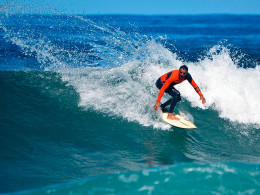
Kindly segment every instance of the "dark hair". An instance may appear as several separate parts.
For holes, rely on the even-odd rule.
[[[188,71],[188,67],[185,65],[183,65],[178,69],[182,69],[181,68],[187,71]]]

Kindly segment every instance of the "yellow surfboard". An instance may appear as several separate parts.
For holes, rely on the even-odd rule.
[[[163,111],[159,108],[157,111],[158,114],[161,119],[165,122],[173,126],[180,128],[189,129],[193,129],[197,128],[193,123],[185,119],[185,118],[178,114],[176,115],[175,116],[181,120],[173,120],[167,119],[168,113],[166,112],[161,112]]]

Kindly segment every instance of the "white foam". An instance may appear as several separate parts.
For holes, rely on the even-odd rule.
[[[107,69],[80,69],[78,74],[71,74],[68,78],[69,83],[75,87],[81,98],[80,105],[87,109],[91,108],[110,115],[121,117],[129,121],[134,121],[146,126],[152,126],[156,128],[168,129],[170,127],[157,120],[153,107],[158,94],[158,90],[155,86],[155,82],[157,78],[169,70],[178,68],[183,63],[177,59],[176,56],[160,45],[150,41],[143,49],[149,51],[149,55],[145,55],[145,59],[139,60],[135,59],[119,67]],[[260,72],[259,67],[252,69],[245,69],[237,67],[231,59],[229,52],[226,48],[215,46],[209,52],[209,57],[197,63],[188,63],[189,70],[195,80],[200,87],[207,101],[206,106],[202,105],[198,95],[187,81],[176,87],[181,91],[182,96],[192,103],[192,106],[204,109],[214,109],[218,111],[220,117],[236,122],[247,124],[260,124],[260,88],[258,84],[260,81]],[[214,52],[220,49],[221,53]],[[163,101],[167,99],[166,96]]]
[[[158,94],[158,90],[155,86],[156,79],[166,71],[170,71],[170,68],[165,68],[163,63],[158,65],[158,57],[166,60],[170,59],[170,63],[176,64],[169,67],[177,67],[181,62],[177,60],[175,54],[173,54],[166,49],[157,46],[164,51],[161,51],[154,48],[150,54],[155,58],[146,57],[146,59],[139,60],[135,59],[118,67],[110,68],[80,68],[64,70],[62,72],[62,77],[64,81],[66,81],[76,89],[80,96],[80,100],[79,105],[87,109],[92,109],[111,116],[116,116],[131,121],[137,122],[144,126],[152,126],[156,128],[169,129],[170,126],[159,121],[153,108]],[[155,42],[150,42],[145,47],[154,47]],[[155,51],[154,55],[151,54]]]
[[[259,84],[260,80],[260,70],[258,65],[256,68],[247,68],[249,69],[240,68],[232,61],[229,50],[223,47],[215,46],[209,51],[207,58],[197,63],[188,63],[190,71],[194,79],[200,87],[207,101],[207,105],[203,106],[198,101],[198,97],[194,94],[190,93],[190,87],[181,87],[180,90],[185,97],[195,106],[205,109],[210,107],[218,111],[220,117],[236,122],[248,124],[260,124],[260,88]]]
[[[30,50],[36,51],[39,57],[39,62],[46,61],[53,63],[51,66],[46,67],[46,70],[53,70],[61,73],[63,80],[68,82],[68,84],[73,86],[80,96],[80,101],[79,105],[87,109],[92,109],[111,116],[116,116],[130,121],[137,122],[144,126],[152,126],[155,128],[170,129],[170,126],[159,121],[153,109],[154,104],[158,94],[158,90],[155,86],[155,82],[159,76],[173,69],[177,69],[184,62],[177,60],[177,56],[169,51],[161,45],[152,40],[136,50],[136,54],[133,59],[122,65],[111,68],[72,68],[65,62],[51,55],[51,52],[45,52],[53,48],[47,44],[43,49],[37,48],[31,48]],[[218,111],[220,117],[236,122],[247,124],[260,124],[260,88],[258,84],[260,81],[260,72],[259,67],[252,69],[245,69],[237,67],[231,59],[229,52],[226,48],[222,48],[220,53],[216,53],[215,50],[220,50],[219,46],[215,46],[209,52],[208,57],[196,63],[186,63],[193,78],[200,87],[207,101],[206,106],[202,105],[198,95],[194,91],[190,84],[186,81],[176,87],[181,93],[184,98],[191,102],[192,106],[204,109],[213,109]],[[162,102],[167,99],[167,95],[164,95]],[[18,46],[22,43],[14,39]],[[193,120],[192,116],[187,118]]]

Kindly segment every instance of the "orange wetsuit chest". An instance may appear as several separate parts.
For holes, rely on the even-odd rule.
[[[190,74],[188,72],[186,76],[187,77],[181,78],[179,76],[179,70],[174,70],[165,74],[160,77],[161,81],[164,83],[161,89],[160,90],[157,100],[157,102],[161,102],[160,101],[163,95],[165,90],[171,85],[179,84],[180,83],[187,79],[188,81],[193,87],[197,93],[201,96],[202,96],[202,94],[199,87],[198,86],[192,78]]]
[[[177,84],[182,82],[187,79],[184,77],[185,78],[180,78],[179,75],[179,70],[174,70],[172,71],[171,71],[161,76],[160,78],[162,82],[167,82],[165,81],[169,79],[170,83],[173,84]]]

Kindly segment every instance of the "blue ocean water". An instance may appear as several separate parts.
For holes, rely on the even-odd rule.
[[[0,166],[0,193],[43,194],[260,194],[260,89],[259,85],[260,79],[260,15],[182,15],[160,16],[106,15],[40,14],[21,14],[5,7],[0,16],[0,139],[1,151]],[[155,84],[156,79],[166,72],[177,68],[183,64],[187,64],[190,72],[196,82],[200,87],[207,101],[207,105],[202,105],[198,96],[187,81],[177,86],[183,97],[175,110],[196,124],[197,130],[184,130],[172,127],[159,120],[153,108],[158,94]],[[165,95],[163,101],[168,100]]]

